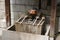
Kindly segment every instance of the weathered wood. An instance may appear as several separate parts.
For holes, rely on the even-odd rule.
[[[23,32],[31,33],[36,34],[41,34],[42,29],[42,25],[37,26],[37,25],[25,24],[26,23],[21,24],[19,22],[15,23],[15,25],[16,31]]]
[[[3,35],[2,40],[49,40],[49,37],[47,36],[34,34],[26,33],[22,32],[18,32],[8,31],[3,31]]]
[[[41,9],[41,0],[39,0],[39,9]]]
[[[41,0],[41,9],[46,9],[47,7],[47,1],[49,0]]]
[[[51,12],[50,23],[51,28],[50,31],[50,36],[54,37],[55,30],[55,26],[56,14],[56,0],[51,0]]]
[[[6,16],[6,25],[9,26],[11,25],[11,18],[10,7],[10,0],[5,0],[5,8],[6,12],[5,10]]]

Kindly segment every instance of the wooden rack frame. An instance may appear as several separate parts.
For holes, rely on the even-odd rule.
[[[50,24],[51,28],[50,33],[51,35],[49,36],[53,36],[55,32],[55,25],[56,13],[56,0],[51,0],[51,11]],[[7,26],[11,25],[11,19],[10,6],[10,0],[5,0],[5,4],[6,14],[6,22]],[[53,32],[53,33],[52,34],[52,32]]]

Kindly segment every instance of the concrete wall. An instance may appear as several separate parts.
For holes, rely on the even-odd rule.
[[[0,0],[0,18],[5,18],[5,14],[4,16],[5,12],[5,0]]]
[[[5,17],[6,19],[5,14],[5,0],[0,0],[0,27],[6,27],[6,22]]]

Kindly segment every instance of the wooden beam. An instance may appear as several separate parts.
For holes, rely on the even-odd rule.
[[[56,21],[55,23],[56,19],[56,0],[51,0],[51,12],[50,23],[51,28],[50,31],[50,36],[54,37],[55,31],[55,27],[56,23],[55,25]]]
[[[41,0],[39,0],[39,9],[41,9]]]
[[[11,25],[11,18],[10,7],[10,0],[5,0],[5,7],[6,19],[6,25],[9,26]]]
[[[46,9],[47,7],[47,1],[49,0],[41,0],[41,9]]]

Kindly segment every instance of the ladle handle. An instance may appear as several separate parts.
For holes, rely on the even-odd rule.
[[[20,24],[23,23],[23,22],[27,16],[25,16],[21,22],[20,23]]]
[[[42,17],[42,18],[37,25],[38,27],[41,23],[45,18],[46,17]]]
[[[15,22],[17,22],[23,18],[22,16]]]
[[[35,17],[37,18],[35,20],[33,24],[34,26],[36,22],[39,17]]]
[[[48,28],[45,34],[47,36],[50,30],[50,26],[48,26]]]

